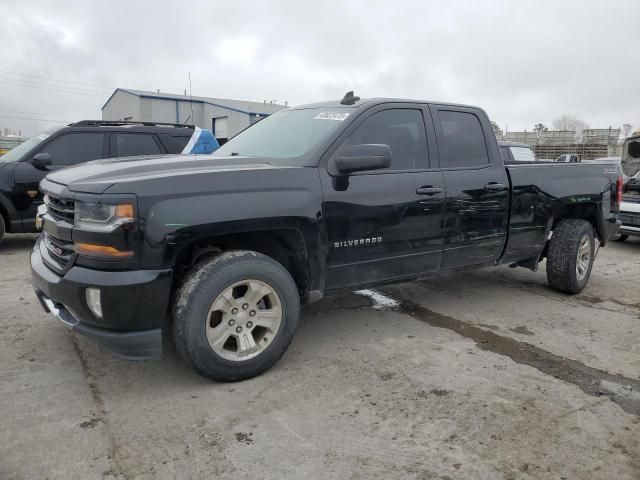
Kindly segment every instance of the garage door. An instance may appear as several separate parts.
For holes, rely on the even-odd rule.
[[[212,127],[215,137],[219,139],[228,139],[228,117],[219,117],[212,119]]]

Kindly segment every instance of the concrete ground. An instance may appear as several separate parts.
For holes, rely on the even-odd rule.
[[[40,308],[29,283],[28,255],[33,236],[8,236],[0,247],[0,479],[171,479],[175,478],[294,479],[640,479],[640,240],[613,244],[600,251],[588,288],[573,298],[548,290],[544,273],[506,267],[447,276],[376,290],[398,302],[385,307],[363,295],[344,294],[305,308],[302,323],[288,352],[272,370],[257,378],[234,384],[215,384],[188,370],[171,351],[161,361],[133,363],[119,360],[86,339],[70,333]]]

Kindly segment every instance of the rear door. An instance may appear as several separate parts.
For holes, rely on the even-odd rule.
[[[375,107],[361,116],[341,137],[338,147],[331,157],[335,159],[346,146],[372,143],[390,145],[392,152],[391,168],[382,170],[356,173],[349,175],[333,175],[325,168],[319,168],[324,196],[323,218],[327,227],[329,246],[326,285],[327,290],[416,276],[439,270],[442,253],[442,229],[444,194],[444,179],[436,161],[433,127],[427,106],[406,104],[388,104]]]
[[[447,269],[490,263],[498,258],[502,250],[507,230],[509,200],[508,179],[496,142],[488,143],[486,139],[493,133],[486,117],[481,111],[472,108],[445,106],[431,106],[436,131],[440,164],[443,171],[446,189],[444,236],[444,245],[442,268]]]

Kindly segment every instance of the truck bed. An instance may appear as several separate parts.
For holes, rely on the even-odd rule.
[[[615,188],[618,174],[610,165],[604,164],[570,163],[525,163],[505,165],[510,181],[511,197],[509,228],[506,245],[501,262],[508,263],[537,256],[545,244],[550,220],[559,215],[565,206],[584,205],[585,210],[596,208],[604,201],[609,200],[609,204],[604,206],[604,211],[610,213],[609,218],[602,218],[603,222],[615,222]]]

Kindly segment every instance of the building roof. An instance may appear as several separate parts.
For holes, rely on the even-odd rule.
[[[186,96],[182,94],[161,93],[148,91],[121,88],[117,88],[102,107],[102,110],[119,90],[142,98],[153,98],[169,100],[192,101],[198,103],[202,103],[224,108],[242,113],[249,114],[268,115],[288,107],[282,105],[269,103],[227,99],[214,98],[210,97]]]

